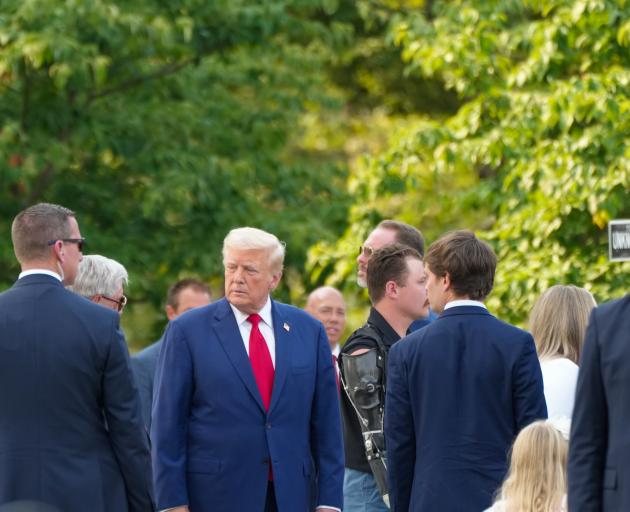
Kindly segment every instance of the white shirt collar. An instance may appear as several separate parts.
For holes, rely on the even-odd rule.
[[[483,308],[487,309],[485,305],[482,302],[473,300],[454,300],[449,302],[444,306],[444,310],[446,310],[454,307],[463,306],[474,306]]]
[[[51,271],[47,269],[32,269],[21,272],[19,275],[18,280],[31,275],[42,274],[47,275],[53,277],[62,282],[62,278],[58,273]]]
[[[272,319],[271,302],[269,295],[265,304],[261,310],[258,313],[262,319],[268,326],[273,327]],[[249,314],[244,313],[230,303],[229,304],[235,316],[238,325],[240,325],[247,321]]]
[[[340,347],[339,343],[337,343],[332,351],[333,356],[338,357],[340,353]]]

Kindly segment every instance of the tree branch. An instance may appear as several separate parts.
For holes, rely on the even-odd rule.
[[[163,78],[164,77],[177,72],[194,61],[194,58],[190,58],[180,62],[170,63],[155,71],[146,75],[135,77],[120,83],[114,86],[110,87],[91,93],[88,97],[86,104],[86,106],[98,99],[139,86],[143,83],[151,80]]]
[[[20,112],[20,124],[22,131],[26,132],[27,128],[27,119],[29,114],[30,98],[30,90],[31,86],[30,79],[28,72],[28,66],[25,60],[22,59],[20,67],[21,68],[22,80],[21,100],[22,100]]]

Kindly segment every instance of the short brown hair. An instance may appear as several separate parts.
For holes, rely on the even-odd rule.
[[[408,258],[422,259],[421,255],[414,249],[408,246],[398,243],[394,243],[383,247],[375,251],[370,258],[367,267],[367,282],[368,294],[373,305],[381,300],[385,294],[385,289],[387,282],[392,281],[396,282],[399,286],[403,285],[409,272],[407,261]]]
[[[74,217],[76,213],[66,208],[55,204],[39,203],[20,212],[15,218],[12,225],[12,240],[16,257],[19,262],[29,262],[47,259],[49,252],[49,243],[54,240],[69,238],[71,231],[71,227],[68,221],[70,217]]]
[[[431,272],[442,278],[448,272],[453,290],[459,296],[465,296],[473,300],[484,300],[489,294],[493,287],[497,258],[491,247],[485,242],[477,238],[473,232],[468,230],[460,230],[447,233],[429,247],[425,260]]]
[[[593,296],[585,289],[570,285],[555,285],[548,289],[538,298],[531,312],[529,322],[529,328],[534,338],[538,355],[540,359],[562,356],[578,364],[591,311],[596,306]]]
[[[416,228],[403,222],[388,219],[380,222],[377,227],[379,228],[388,229],[396,232],[396,242],[403,245],[413,248],[422,258],[424,255],[424,247],[425,243],[422,233]]]
[[[197,292],[206,294],[211,298],[211,293],[209,287],[201,281],[193,278],[188,278],[177,281],[168,289],[166,305],[170,306],[177,311],[179,304],[179,294],[186,289],[191,289]]]

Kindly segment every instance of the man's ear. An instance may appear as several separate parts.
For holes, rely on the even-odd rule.
[[[273,291],[278,285],[281,279],[282,275],[282,270],[279,271],[273,274],[272,279],[270,286],[270,291]]]
[[[442,278],[445,292],[446,291],[449,291],[451,288],[451,280],[450,275],[447,271]]]
[[[385,296],[392,298],[396,298],[398,295],[398,286],[396,282],[392,280],[393,281],[388,281],[385,286]]]
[[[166,305],[165,307],[165,311],[168,319],[169,321],[173,320],[176,316],[176,312],[174,308],[170,305]]]
[[[65,259],[65,253],[63,247],[63,242],[59,240],[58,240],[52,245],[53,252],[56,258],[59,262],[63,263]]]

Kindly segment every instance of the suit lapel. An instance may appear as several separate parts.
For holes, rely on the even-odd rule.
[[[275,342],[275,360],[274,383],[272,393],[272,397],[269,410],[269,414],[275,408],[280,398],[282,390],[286,380],[289,369],[290,361],[290,351],[292,338],[295,334],[295,327],[287,320],[283,316],[279,311],[276,303],[272,300],[272,314]]]
[[[222,304],[219,304],[214,319],[212,326],[216,333],[219,341],[235,369],[237,374],[241,379],[247,389],[263,412],[265,411],[255,378],[252,371],[251,364],[244,346],[236,320],[227,300],[222,299]]]

